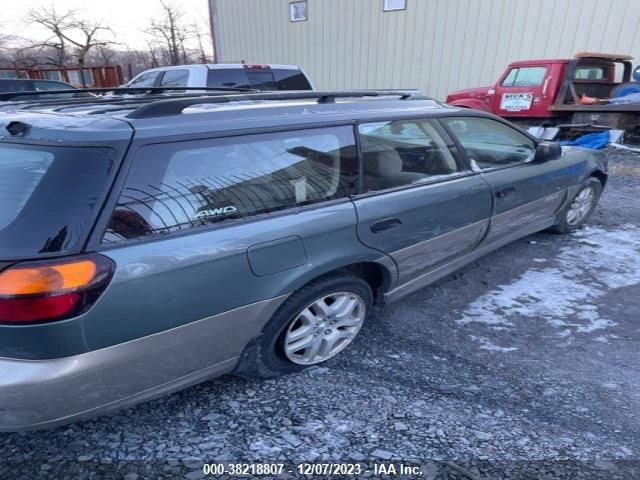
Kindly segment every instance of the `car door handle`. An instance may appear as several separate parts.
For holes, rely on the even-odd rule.
[[[370,229],[372,233],[377,233],[398,227],[402,224],[401,220],[397,218],[388,218],[374,222],[370,225]]]
[[[496,196],[499,198],[503,198],[516,192],[516,189],[513,187],[506,187],[496,192]]]

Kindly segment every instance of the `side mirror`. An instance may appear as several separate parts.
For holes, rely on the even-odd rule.
[[[556,142],[541,142],[537,146],[533,161],[536,163],[543,163],[547,161],[558,159],[562,156],[562,148],[560,144]]]

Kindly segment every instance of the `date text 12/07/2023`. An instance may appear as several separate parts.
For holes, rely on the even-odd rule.
[[[322,463],[302,463],[297,466],[296,470],[298,474],[305,475],[359,475],[372,473],[375,475],[408,475],[419,476],[423,474],[420,466],[401,463],[374,463],[370,464],[352,463],[324,464]]]

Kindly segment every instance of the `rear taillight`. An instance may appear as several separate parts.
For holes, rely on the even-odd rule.
[[[0,323],[18,324],[23,323],[60,320],[84,313],[92,306],[111,280],[116,266],[110,259],[97,254],[70,259],[17,263],[0,273]]]
[[[269,69],[271,68],[270,65],[258,64],[245,64],[244,67],[246,69]]]

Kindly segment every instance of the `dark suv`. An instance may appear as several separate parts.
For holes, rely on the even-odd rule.
[[[0,429],[11,430],[49,426],[129,405],[229,372],[266,377],[299,370],[329,359],[348,346],[362,326],[374,302],[389,302],[403,297],[502,245],[545,228],[566,233],[582,225],[594,208],[607,179],[605,162],[599,153],[541,142],[501,119],[397,91],[254,93],[215,92],[166,96],[162,94],[19,103],[0,117]]]
[[[34,99],[53,98],[91,97],[91,95],[78,89],[72,85],[61,81],[29,79],[0,79],[0,101],[9,100],[16,98],[20,100]],[[26,95],[25,92],[41,92],[36,95]],[[64,90],[66,93],[56,93],[55,90]],[[79,90],[73,93],[68,90]]]

